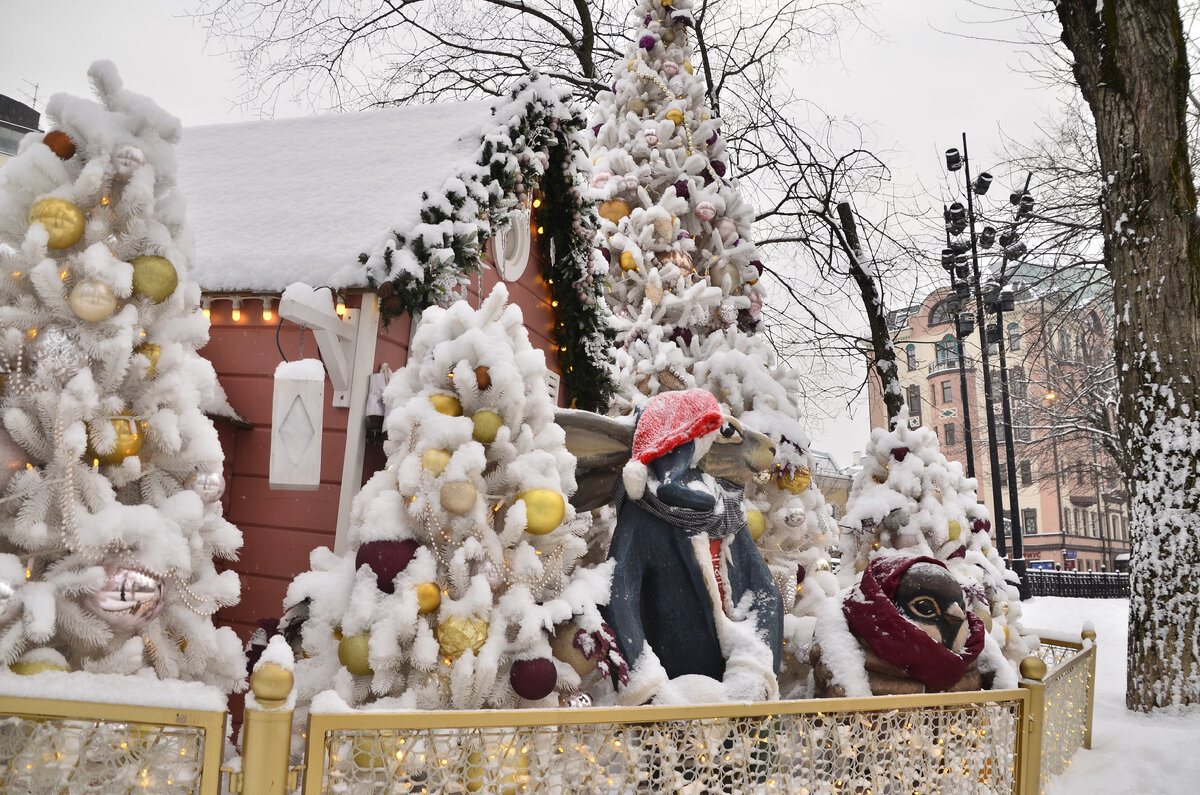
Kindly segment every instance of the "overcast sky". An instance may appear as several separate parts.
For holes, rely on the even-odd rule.
[[[1018,46],[1000,41],[1020,39],[1017,23],[973,24],[989,15],[965,0],[878,0],[870,24],[878,36],[862,32],[843,42],[839,62],[804,67],[796,73],[797,91],[834,116],[851,116],[868,125],[871,144],[886,157],[898,185],[923,188],[940,205],[942,150],[959,144],[961,133],[968,133],[974,170],[987,168],[998,158],[1000,134],[1027,139],[1055,105],[1056,96],[1022,71],[1028,60]],[[256,118],[258,114],[233,105],[239,93],[239,70],[215,42],[206,46],[204,30],[183,14],[193,4],[184,0],[3,0],[0,30],[0,93],[29,103],[35,92],[39,111],[50,94],[60,91],[91,96],[85,71],[97,58],[115,61],[129,89],[152,97],[187,126]],[[831,452],[843,466],[866,445],[868,425],[865,406],[859,405],[853,418],[846,414],[822,428],[813,423],[814,446]],[[296,115],[300,111],[281,105],[276,116]]]

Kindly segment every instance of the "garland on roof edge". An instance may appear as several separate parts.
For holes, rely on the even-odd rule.
[[[594,270],[591,242],[598,224],[595,205],[581,188],[576,161],[579,156],[579,132],[586,123],[574,105],[567,105],[568,92],[555,90],[535,74],[511,90],[509,107],[520,102],[524,110],[499,121],[495,130],[485,130],[477,175],[463,174],[443,197],[422,193],[421,223],[408,235],[397,234],[382,251],[382,268],[374,267],[369,254],[361,254],[358,261],[368,268],[367,280],[379,295],[382,321],[407,313],[416,320],[428,305],[446,305],[457,299],[452,291],[480,269],[480,260],[492,231],[490,218],[499,218],[501,226],[509,224],[508,211],[535,187],[541,190],[542,206],[537,215],[548,233],[537,237],[544,263],[542,271],[556,302],[554,337],[569,405],[585,410],[604,411],[616,387],[611,375],[613,333],[603,298],[607,269]],[[410,254],[423,270],[419,277],[397,261]],[[493,116],[506,106],[493,107]]]

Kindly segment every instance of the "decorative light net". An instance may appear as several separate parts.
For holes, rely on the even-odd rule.
[[[935,707],[681,720],[645,723],[408,730],[327,730],[322,759],[309,759],[309,765],[324,763],[323,791],[334,793],[572,793],[744,793],[783,792],[814,795],[821,793],[1010,793],[1014,788],[1019,701]]]
[[[1091,671],[1086,658],[1081,656],[1053,670],[1045,679],[1045,710],[1041,765],[1043,787],[1050,777],[1061,773],[1066,769],[1075,753],[1084,746],[1087,730],[1088,706]]]
[[[116,793],[143,792],[170,795],[199,792],[203,761],[204,733],[203,728],[108,722],[97,720],[20,716],[0,716],[0,793],[48,793],[112,795]]]
[[[1073,656],[1080,653],[1080,650],[1071,646],[1059,645],[1043,642],[1034,652],[1047,666],[1048,671],[1052,671]]]

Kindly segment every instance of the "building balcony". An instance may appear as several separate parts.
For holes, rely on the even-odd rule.
[[[944,372],[957,371],[959,367],[959,357],[947,357],[930,362],[927,368],[927,374],[932,375]],[[963,356],[962,359],[966,370],[974,370],[976,366],[975,360],[969,356]]]

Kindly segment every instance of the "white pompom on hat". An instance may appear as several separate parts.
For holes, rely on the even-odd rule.
[[[681,445],[715,431],[724,424],[724,416],[716,397],[702,388],[689,390],[664,392],[654,396],[645,405],[639,417],[632,445],[632,457],[623,470],[624,485],[629,496],[639,500],[645,493],[648,463]]]

